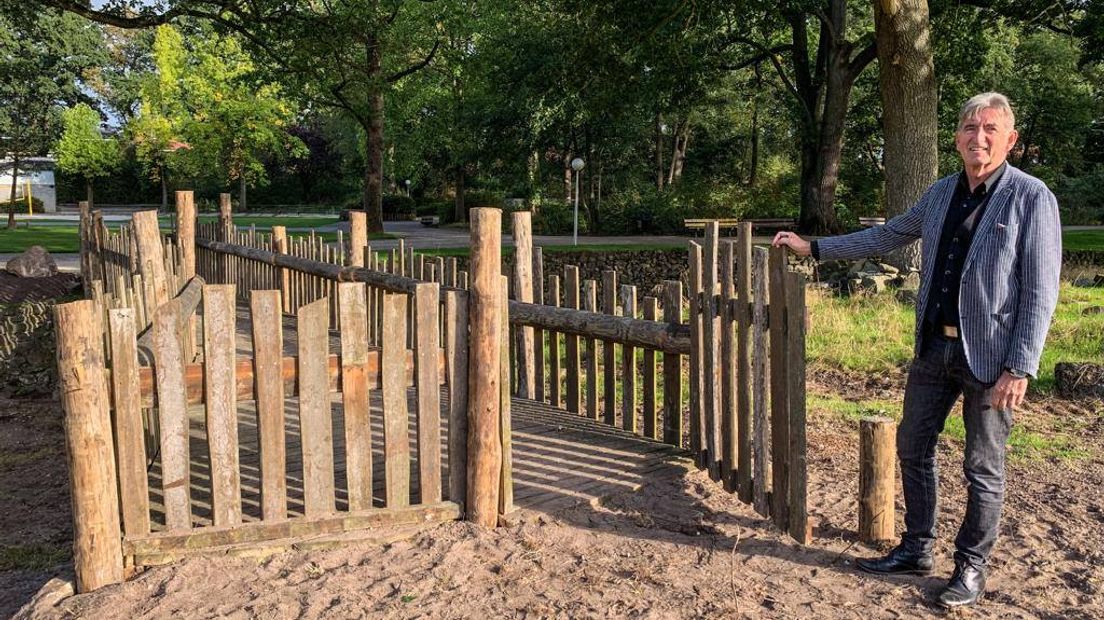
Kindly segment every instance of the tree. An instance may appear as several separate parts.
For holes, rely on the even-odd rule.
[[[81,103],[63,112],[62,117],[64,128],[62,135],[55,148],[58,167],[64,172],[79,175],[85,179],[88,204],[93,205],[93,184],[95,179],[108,176],[118,168],[121,163],[120,147],[116,139],[102,137],[100,129],[100,115],[87,104]]]
[[[364,203],[370,231],[382,231],[382,199],[384,128],[384,96],[391,85],[429,65],[439,46],[435,28],[439,15],[447,9],[445,0],[411,3],[381,1],[322,3],[303,0],[171,0],[151,5],[140,0],[112,0],[95,9],[84,0],[38,0],[42,3],[69,11],[101,23],[126,28],[153,27],[186,18],[202,19],[240,35],[256,53],[263,57],[265,69],[305,100],[342,111],[357,123],[366,136],[366,164],[364,172]]]
[[[12,162],[11,197],[15,196],[21,160],[27,157],[44,154],[55,141],[60,129],[60,106],[74,104],[87,98],[80,88],[80,80],[84,71],[103,62],[101,42],[95,28],[72,15],[50,10],[30,11],[9,4],[0,9],[0,137],[0,149]],[[8,228],[15,227],[14,200],[8,214]]]
[[[883,157],[886,188],[886,218],[902,214],[913,206],[938,175],[938,90],[931,44],[927,0],[874,0],[874,11],[879,67],[879,79],[883,116]],[[916,242],[897,251],[889,260],[902,269],[920,269],[920,248]]]

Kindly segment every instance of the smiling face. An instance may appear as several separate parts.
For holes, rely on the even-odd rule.
[[[1006,161],[1008,154],[1017,142],[1018,134],[1011,126],[1009,119],[1002,110],[994,108],[983,108],[975,117],[963,119],[956,132],[956,147],[963,160],[967,172],[972,179],[983,179],[998,168]]]

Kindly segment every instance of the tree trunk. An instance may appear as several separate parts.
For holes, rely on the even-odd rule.
[[[457,222],[464,222],[468,220],[465,202],[465,171],[463,165],[456,167],[455,178],[454,215]]]
[[[756,82],[755,93],[752,99],[751,140],[749,171],[747,184],[749,188],[754,188],[756,184],[757,180],[760,141],[758,120],[759,116],[758,94],[761,89],[761,79],[759,65],[756,63],[755,68]]]
[[[572,157],[572,153],[569,151],[565,151],[565,155],[563,161],[564,181],[564,202],[569,206],[573,204],[572,200],[574,195],[573,180],[573,176],[574,172],[570,164]]]
[[[822,235],[835,234],[841,231],[834,204],[835,192],[838,180],[843,140],[843,133],[852,81],[847,70],[849,50],[837,46],[829,55],[823,109],[817,133],[815,150],[808,151],[814,159],[803,163],[809,167],[811,175],[808,191],[804,192],[799,225],[804,232]]]
[[[18,185],[18,179],[19,159],[18,154],[13,153],[12,178],[8,214],[7,228],[12,229],[16,228],[15,210],[16,200],[16,193]]]
[[[677,127],[673,137],[674,142],[673,146],[672,157],[667,184],[673,185],[680,180],[683,170],[688,146],[690,122],[689,117],[684,121],[680,122]]]
[[[95,208],[94,198],[93,181],[91,177],[87,177],[86,180],[86,186],[87,202],[88,202],[90,211]]]
[[[938,175],[938,93],[931,46],[928,7],[927,0],[874,0],[874,11],[879,67],[879,80],[883,114],[884,149],[883,157],[886,187],[886,219],[902,214],[912,207]],[[887,256],[887,261],[902,270],[920,268],[920,245],[915,242]]]
[[[655,115],[655,162],[656,182],[657,190],[662,191],[664,187],[664,171],[662,117],[659,113]]]
[[[161,184],[161,211],[167,211],[168,205],[168,196],[166,176],[165,173],[164,166],[163,164],[159,166],[159,173]]]
[[[243,212],[248,211],[247,196],[247,183],[244,175],[239,176],[239,210]]]
[[[369,116],[365,127],[367,140],[366,149],[367,162],[364,177],[364,208],[366,212],[367,229],[371,232],[383,232],[382,202],[384,101],[381,82],[382,76],[381,54],[380,43],[371,36],[367,47],[368,59],[368,72],[371,79],[375,80],[369,99]]]

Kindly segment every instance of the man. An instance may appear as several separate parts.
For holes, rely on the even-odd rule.
[[[935,543],[938,481],[935,447],[949,411],[962,394],[966,439],[964,469],[968,491],[966,514],[955,540],[954,573],[936,600],[946,608],[974,604],[985,590],[986,563],[996,539],[1004,494],[1005,449],[1012,422],[1012,410],[1022,403],[1029,379],[1036,375],[1043,346],[1057,300],[1061,259],[1061,230],[1056,199],[1044,184],[1005,162],[1017,139],[1013,112],[1006,97],[995,92],[973,96],[961,109],[955,142],[965,169],[935,182],[912,209],[878,227],[810,243],[789,232],[778,232],[773,244],[819,259],[857,259],[888,252],[919,238],[922,245],[921,284],[916,308],[915,357],[908,374],[897,442],[906,508],[905,531],[900,544],[883,558],[858,560],[860,569],[879,574],[928,574],[932,569],[932,550]]]

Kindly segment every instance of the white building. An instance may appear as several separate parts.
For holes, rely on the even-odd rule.
[[[55,159],[51,157],[32,157],[25,159],[20,159],[15,197],[23,200],[27,181],[30,181],[30,189],[32,197],[42,201],[45,212],[57,212],[57,206],[54,171]],[[0,203],[9,201],[12,191],[12,163],[10,159],[0,160]]]

